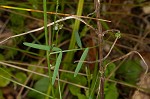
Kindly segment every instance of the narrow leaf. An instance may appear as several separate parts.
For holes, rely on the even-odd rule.
[[[50,51],[50,48],[52,47],[44,45],[36,44],[25,42],[23,44],[30,47],[38,49]]]
[[[57,47],[53,47],[52,50],[53,51],[61,51],[61,49]]]
[[[75,70],[74,77],[76,77],[83,63],[83,62],[85,59],[88,53],[89,48],[86,48],[81,57],[77,66]]]
[[[61,51],[56,61],[55,67],[52,79],[52,85],[53,85],[58,74],[59,67],[61,62],[62,57],[62,53]]]
[[[36,44],[25,42],[23,44],[30,47],[38,49],[50,51],[52,47],[52,51],[61,51],[61,49],[57,47],[53,47],[39,44]]]
[[[78,31],[75,32],[75,37],[77,44],[81,49],[82,47],[82,45],[80,37]]]

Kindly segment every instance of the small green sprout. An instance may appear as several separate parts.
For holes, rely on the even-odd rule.
[[[121,38],[121,34],[122,33],[118,32],[116,33],[115,34],[116,39],[117,38]]]

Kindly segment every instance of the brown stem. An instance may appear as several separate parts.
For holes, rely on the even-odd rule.
[[[97,31],[96,31],[98,35],[99,50],[99,60],[102,60],[103,58],[103,48],[102,50],[103,44],[102,46],[103,40],[103,36],[102,27],[100,21],[97,21]],[[104,69],[102,65],[102,61],[100,62],[99,63],[99,70],[101,74],[100,77],[101,75],[100,79],[99,90],[98,95],[99,93],[100,95],[100,99],[104,99],[104,80],[105,82],[104,77]],[[95,0],[94,3],[95,1],[94,5],[95,3],[95,8],[96,18],[100,18],[100,0]],[[98,96],[97,94],[97,99],[98,97]]]

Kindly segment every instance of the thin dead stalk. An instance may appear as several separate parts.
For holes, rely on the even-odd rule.
[[[10,64],[16,65],[20,66],[18,65],[29,67],[27,66],[35,67],[40,69],[44,69],[48,70],[48,67],[46,67],[42,65],[36,65],[38,64],[34,65],[34,64],[23,63],[11,61],[0,61],[1,62],[7,63]],[[59,72],[69,73],[74,74],[74,73],[75,72],[66,70],[60,69],[59,69]],[[80,75],[85,76],[89,76],[87,74],[81,73],[77,73]],[[52,66],[51,70],[53,71],[55,69],[53,67],[55,66]]]
[[[100,22],[101,21],[97,21],[97,28],[96,32],[98,35],[98,39],[99,49],[98,53],[100,54],[98,56],[100,61],[101,60],[103,59],[103,44],[102,46],[103,42],[103,37],[102,26]],[[99,88],[97,96],[97,99],[98,99],[98,98],[100,94],[100,99],[104,99],[104,67],[102,65],[102,61],[98,63],[99,65],[99,70],[101,75],[99,76],[101,76],[100,79]],[[94,0],[95,8],[96,18],[98,18],[99,20],[100,16],[100,0]]]
[[[139,55],[139,56],[142,60],[146,66],[146,69],[145,74],[149,73],[148,72],[148,66],[146,62],[140,53],[136,51],[132,51],[128,53],[118,58],[117,58],[106,64],[104,70],[106,70],[108,65],[109,65],[109,64],[122,59],[125,58],[134,53],[138,55]]]
[[[44,74],[43,74],[30,70],[17,66],[10,64],[0,61],[0,64],[14,68],[28,72],[38,75],[44,77],[49,78],[49,76]],[[73,85],[77,87],[82,88],[86,90],[90,89],[86,87],[75,83],[70,82],[60,79],[59,80],[59,81],[65,83]],[[55,79],[58,80],[58,78]],[[22,85],[23,85],[23,84],[22,83]]]
[[[86,16],[81,16],[69,14],[60,13],[56,12],[58,13],[54,12],[47,12],[47,14],[51,14],[56,15],[56,14],[62,16],[72,16],[80,18],[89,19],[103,21],[110,22],[112,21],[107,20],[94,18]],[[21,9],[23,8],[18,8],[11,6],[0,5],[0,9],[6,10],[6,8],[9,9],[14,9],[19,10],[17,9],[22,10],[23,10],[31,12],[36,12],[43,13],[43,11],[39,10],[29,9],[25,8]],[[10,11],[9,10],[9,12],[10,12]]]
[[[94,28],[83,20],[82,19],[75,16],[71,16],[63,18],[51,23],[47,24],[47,27],[51,26],[57,23],[70,19],[76,19],[82,22],[87,25],[87,26],[93,30],[95,30],[95,28]],[[17,35],[11,36],[1,41],[0,40],[0,44],[2,44],[8,40],[14,38],[25,35],[35,32],[39,31],[44,29],[44,26],[41,27],[27,32],[22,33]]]

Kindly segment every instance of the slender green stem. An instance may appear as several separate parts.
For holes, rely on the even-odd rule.
[[[59,0],[57,0],[56,3],[56,13],[57,15],[59,4]],[[58,37],[59,27],[58,30],[56,33],[56,46],[58,42]],[[56,14],[55,17],[54,21],[56,21]]]
[[[49,46],[48,41],[49,43],[48,39],[49,40],[48,36],[49,38],[48,34],[47,23],[47,1],[45,0],[43,0],[43,4],[44,14],[44,24],[45,38],[45,42],[47,46]],[[52,89],[53,97],[55,97],[54,92],[51,81],[52,75],[51,71],[50,67],[51,69],[50,64],[50,56],[49,55],[50,51],[46,51],[47,62],[49,74],[50,81],[49,86],[47,93],[48,94],[52,93],[51,92],[50,87]],[[48,99],[48,97],[45,97],[45,99]]]
[[[72,34],[71,39],[69,46],[69,49],[73,49],[75,46],[75,32],[77,32],[79,30],[80,22],[79,20],[75,20],[75,22]],[[84,1],[85,0],[80,0],[80,2],[78,4],[77,15],[81,16],[82,14],[83,7]],[[69,52],[69,54],[68,52],[65,58],[65,61],[70,62],[72,61],[74,53],[73,52]],[[64,66],[64,69],[68,68],[66,67],[68,66]]]
[[[69,49],[73,49],[75,46],[75,31],[76,33],[79,29],[80,25],[80,21],[79,20],[75,20],[75,23],[73,27],[74,27],[73,30],[70,43],[69,45]],[[79,0],[77,10],[77,15],[81,16],[82,14],[83,6],[84,4],[84,0]],[[72,60],[74,56],[74,52],[68,52],[66,56],[65,57],[64,61],[70,63],[71,63]],[[70,65],[65,65],[64,64],[63,69],[67,70],[68,69]],[[62,91],[64,91],[65,84],[63,84],[62,87]],[[61,74],[61,79],[63,79],[63,74]]]
[[[46,0],[43,0],[44,8],[44,26],[45,34],[45,38],[46,42],[45,40],[47,46],[48,44],[48,35],[47,22],[47,11],[46,4]]]

